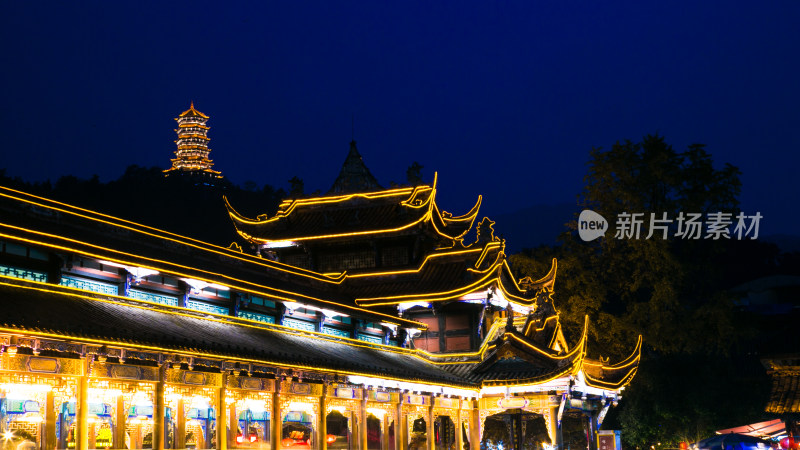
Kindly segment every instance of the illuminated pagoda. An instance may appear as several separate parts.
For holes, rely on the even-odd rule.
[[[527,417],[544,417],[551,448],[562,448],[560,426],[563,416],[580,417],[593,432],[637,372],[642,340],[617,364],[588,357],[587,329],[571,340],[562,331],[554,301],[556,262],[540,280],[514,278],[506,261],[503,241],[495,237],[490,219],[477,220],[481,198],[470,212],[458,217],[441,210],[436,201],[438,179],[430,185],[386,189],[346,182],[343,189],[322,197],[287,199],[273,217],[244,218],[229,205],[231,218],[250,251],[236,244],[226,248],[0,186],[0,390],[0,430],[7,446],[25,450],[152,449],[347,449],[352,450],[479,449],[488,417],[505,419],[510,431],[505,448],[523,449]],[[472,227],[477,227],[477,241],[463,242]]]
[[[210,150],[208,146],[209,139],[207,135],[209,128],[206,123],[210,117],[195,109],[192,101],[189,109],[183,112],[176,119],[179,128],[175,130],[178,138],[175,142],[177,147],[175,152],[176,158],[172,159],[172,167],[164,171],[166,177],[176,174],[205,177],[215,179],[222,178],[221,173],[211,169],[214,164],[209,157]]]

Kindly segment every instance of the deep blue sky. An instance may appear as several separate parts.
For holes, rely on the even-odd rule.
[[[29,180],[55,179],[65,174],[116,179],[129,164],[168,167],[174,148],[174,118],[194,100],[196,107],[210,116],[212,154],[217,169],[237,184],[249,180],[284,187],[294,174],[304,179],[308,191],[329,189],[346,154],[351,136],[351,115],[355,113],[355,137],[366,162],[381,182],[405,181],[405,168],[414,160],[423,164],[426,181],[438,170],[441,206],[458,214],[469,208],[479,193],[484,194],[484,210],[494,215],[530,205],[572,203],[580,191],[590,148],[659,132],[680,151],[693,142],[705,143],[719,166],[726,161],[743,169],[743,208],[747,213],[763,212],[762,233],[794,233],[800,218],[797,189],[800,136],[800,3],[796,1],[606,2],[543,1],[351,2],[326,0],[226,4],[197,2],[3,2],[0,6],[0,168]]]

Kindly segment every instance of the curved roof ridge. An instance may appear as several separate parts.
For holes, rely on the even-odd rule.
[[[39,196],[3,186],[0,186],[0,192],[0,196],[57,212],[124,229],[162,239],[166,239],[182,245],[186,245],[207,252],[244,260],[250,263],[264,265],[281,264],[269,261],[247,253],[243,253],[239,251],[161,229],[118,217]],[[304,269],[291,266],[287,266],[298,272],[312,273],[316,276],[332,281],[336,281],[338,277],[330,277]],[[5,194],[1,191],[9,191]]]
[[[453,217],[450,213],[446,211],[442,211],[442,217],[444,222],[450,224],[448,223],[464,222],[469,221],[471,226],[477,216],[479,212],[482,201],[482,195],[479,195],[475,205],[466,213],[460,216]]]
[[[631,354],[620,362],[612,365],[607,365],[601,360],[597,361],[589,359],[584,359],[582,370],[587,385],[598,388],[605,389],[617,389],[626,384],[631,380],[638,370],[638,366],[641,358],[641,351],[643,339],[641,334],[639,335],[636,346]]]
[[[605,369],[618,369],[630,366],[634,362],[638,361],[641,356],[641,352],[643,341],[642,335],[638,335],[637,343],[634,348],[630,355],[619,362],[611,365],[606,365],[601,359],[596,363],[592,361],[587,363],[590,365],[599,366]]]
[[[482,249],[474,249],[466,248],[457,250],[445,249],[449,251],[435,251],[427,255],[419,265],[415,268],[392,271],[388,270],[384,270],[373,272],[362,272],[354,274],[347,274],[345,278],[361,278],[373,276],[388,275],[395,275],[415,273],[422,271],[427,266],[431,260],[462,254],[477,252]]]
[[[535,281],[530,277],[525,277],[515,282],[518,286],[525,286],[525,290],[530,290],[533,288],[541,288],[545,287],[553,289],[557,273],[557,258],[552,258],[551,267],[547,274]]]

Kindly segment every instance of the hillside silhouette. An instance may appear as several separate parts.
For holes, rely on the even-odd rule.
[[[55,182],[30,182],[6,176],[4,170],[0,170],[0,184],[12,188],[136,222],[218,245],[227,246],[234,241],[238,241],[236,232],[226,209],[223,196],[228,196],[241,213],[254,217],[260,214],[273,214],[282,198],[287,195],[284,190],[265,185],[260,188],[253,182],[247,182],[243,188],[226,180],[216,180],[214,185],[205,184],[201,179],[186,177],[164,177],[161,168],[130,165],[119,179],[102,183],[97,176],[87,179],[80,179],[71,175],[62,176]]]

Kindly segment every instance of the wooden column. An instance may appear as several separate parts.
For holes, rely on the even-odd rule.
[[[381,450],[388,450],[389,443],[388,439],[389,425],[389,417],[386,413],[381,420]]]
[[[124,397],[123,395],[118,395],[116,401],[116,427],[113,439],[113,448],[120,449],[125,449],[126,447],[125,442],[127,411],[125,410]]]
[[[434,407],[435,399],[433,395],[428,396],[430,402],[426,419],[426,438],[427,446],[428,450],[433,450],[434,446]]]
[[[182,449],[186,448],[185,440],[186,434],[185,406],[183,397],[178,398],[176,416],[177,421],[175,433],[174,445],[176,449]]]
[[[154,450],[164,450],[165,430],[165,383],[166,365],[161,365],[159,369],[159,380],[156,385],[153,402],[154,407],[153,412],[152,446]]]
[[[359,434],[360,448],[363,450],[367,450],[368,448],[367,416],[366,405],[367,407],[367,396],[365,391],[361,391],[363,392],[362,399],[359,403],[360,414],[361,418],[361,422],[359,430]]]
[[[276,387],[272,400],[271,422],[271,450],[281,450],[281,436],[282,426],[281,422],[282,418],[281,416],[280,395],[278,391],[280,383],[279,379],[276,379],[275,383]]]
[[[463,450],[462,424],[462,420],[461,399],[459,401],[458,409],[456,413],[455,431],[456,435],[456,439],[455,441],[457,450]]]
[[[79,380],[76,408],[76,450],[88,450],[89,446],[88,437],[89,439],[88,420],[88,379],[91,360],[87,357],[84,361],[83,373]]]
[[[49,450],[54,450],[57,444],[56,427],[56,420],[57,414],[55,410],[54,397],[52,390],[46,392],[45,407],[43,445],[42,449]]]
[[[403,405],[404,395],[401,391],[399,394],[399,401],[396,407],[395,432],[395,450],[407,450],[407,442],[404,438],[405,420],[403,416]]]
[[[327,419],[326,415],[327,401],[327,391],[328,387],[327,383],[323,383],[322,394],[319,400],[319,415],[317,429],[320,437],[319,442],[319,448],[322,450],[327,450]]]
[[[92,449],[96,449],[96,438],[97,428],[100,424],[96,423],[88,423],[88,448]]]
[[[547,428],[548,434],[551,440],[551,445],[559,449],[561,448],[561,443],[559,437],[560,429],[558,425],[558,411],[559,407],[558,405],[554,406],[550,405],[547,412],[549,419],[547,422]]]
[[[588,428],[589,432],[588,443],[588,450],[597,450],[597,417],[594,411],[589,411],[586,415],[586,420],[588,420]]]
[[[236,404],[232,403],[228,410],[228,425],[229,429],[228,438],[228,444],[229,448],[237,447],[235,440],[238,435],[238,419],[236,411]],[[243,437],[247,438],[249,430],[243,428],[242,433]]]
[[[481,422],[479,405],[478,401],[472,400],[473,408],[471,411],[470,428],[470,450],[480,450],[481,434],[480,430]]]
[[[223,371],[221,378],[222,383],[217,392],[215,413],[216,429],[216,438],[217,450],[227,450],[228,446],[227,438],[226,401],[226,395],[227,373]]]

